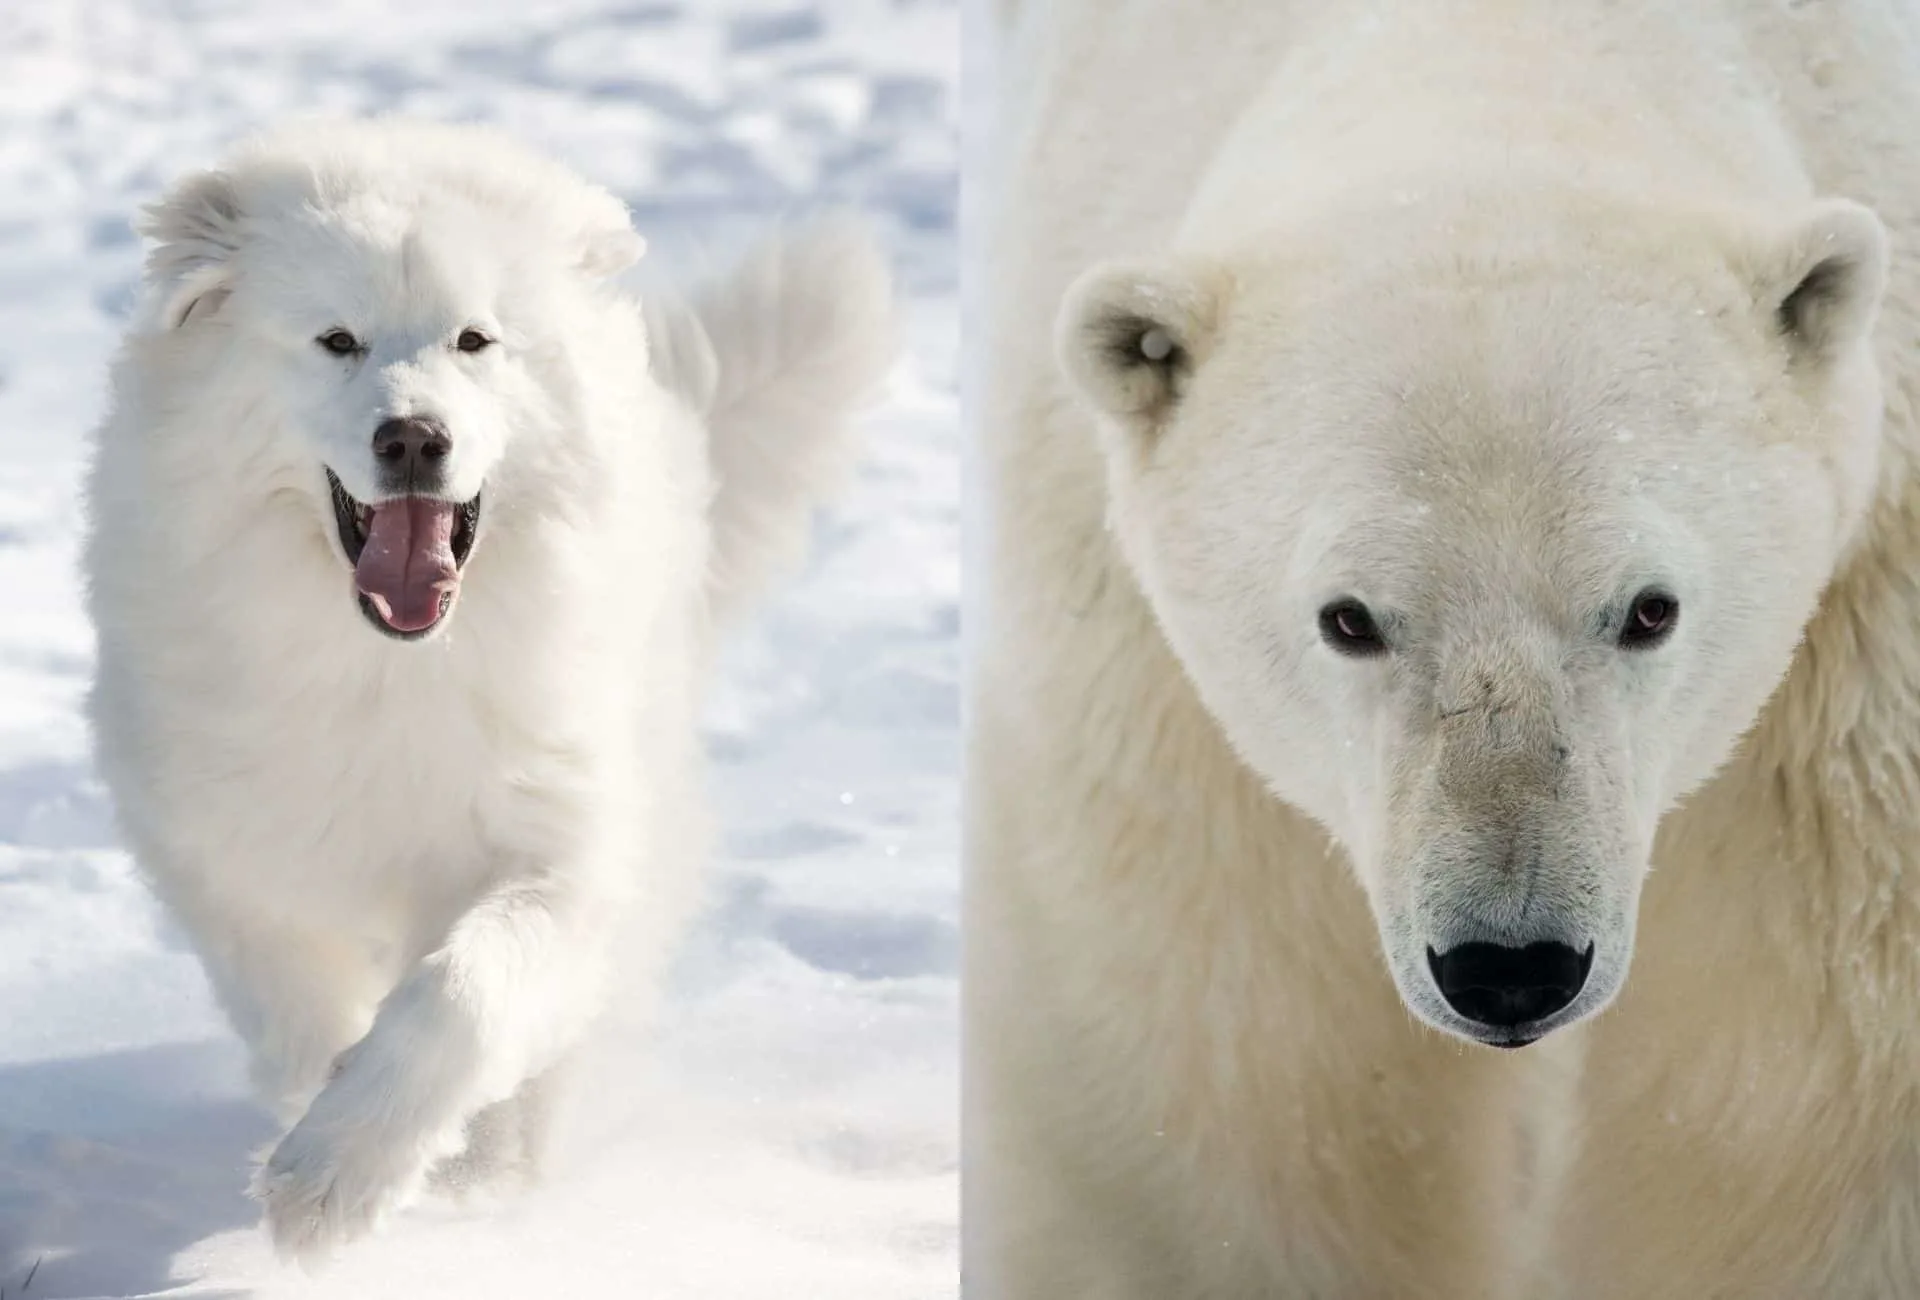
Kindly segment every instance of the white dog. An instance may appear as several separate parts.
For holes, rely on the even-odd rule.
[[[284,1256],[317,1261],[434,1181],[462,1184],[532,1171],[552,1072],[596,1011],[618,919],[622,979],[657,965],[692,903],[703,845],[696,718],[714,621],[803,550],[808,512],[850,460],[852,416],[892,363],[893,311],[884,265],[856,229],[835,223],[767,244],[687,307],[640,305],[609,282],[643,252],[621,203],[562,168],[479,129],[388,122],[310,125],[246,146],[221,169],[187,177],[147,212],[149,302],[114,369],[112,410],[93,449],[85,559],[100,659],[91,705],[101,766],[134,856],[196,944],[220,1001],[251,1050],[257,1085],[291,1125],[255,1181],[272,1239]]]

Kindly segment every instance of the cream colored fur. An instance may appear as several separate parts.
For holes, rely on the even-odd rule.
[[[971,1293],[992,1300],[1263,1300],[1270,1297],[1876,1297],[1920,1294],[1920,490],[1913,477],[1920,208],[1920,21],[1889,4],[1502,2],[1344,4],[1061,0],[1021,6],[1004,30],[998,223],[987,244],[984,392],[975,417],[987,503],[970,700],[966,1261]],[[1537,1045],[1507,1054],[1468,1044],[1423,970],[1422,949],[1461,926],[1577,930],[1597,947],[1588,991]],[[1316,637],[1314,610],[1355,587],[1404,616],[1390,661],[1342,661]],[[1669,644],[1629,655],[1612,643],[1622,601],[1652,580],[1676,587],[1682,615]],[[1489,863],[1522,842],[1536,861],[1525,891]]]

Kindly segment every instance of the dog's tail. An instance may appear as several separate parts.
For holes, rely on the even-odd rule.
[[[660,293],[646,298],[654,378],[690,403],[706,420],[715,487],[711,510],[713,538],[711,601],[723,619],[803,558],[812,510],[832,494],[853,462],[856,415],[878,391],[898,352],[895,312],[888,266],[864,226],[838,216],[763,240],[728,274],[699,287],[683,299]]]

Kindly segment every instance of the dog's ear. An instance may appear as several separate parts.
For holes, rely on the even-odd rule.
[[[620,224],[591,227],[582,234],[577,265],[584,274],[594,278],[612,277],[628,269],[640,260],[647,248],[646,240],[627,223],[623,209]]]
[[[161,321],[167,329],[180,328],[191,318],[211,316],[231,292],[233,255],[240,249],[244,216],[233,178],[219,171],[203,171],[188,176],[171,187],[160,199],[144,208],[135,224],[137,232],[154,242],[144,267],[148,284],[157,299]]]

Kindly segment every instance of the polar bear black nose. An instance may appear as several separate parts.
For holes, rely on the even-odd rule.
[[[418,417],[388,418],[378,425],[373,435],[372,450],[381,467],[383,477],[396,489],[436,490],[444,473],[444,462],[452,449],[452,440],[445,427],[435,420]]]
[[[1563,943],[1549,941],[1514,947],[1481,942],[1462,943],[1443,954],[1428,950],[1430,968],[1445,999],[1459,1014],[1476,1023],[1508,1029],[1547,1018],[1570,1004],[1584,985],[1593,959],[1591,943],[1583,953]]]

